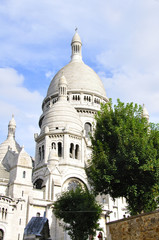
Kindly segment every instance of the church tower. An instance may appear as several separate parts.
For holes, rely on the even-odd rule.
[[[45,197],[56,201],[56,194],[66,188],[70,181],[79,182],[87,185],[87,181],[84,168],[91,153],[90,142],[90,135],[93,129],[94,116],[100,108],[100,103],[108,101],[102,82],[98,75],[88,66],[82,61],[82,43],[79,34],[75,31],[71,44],[72,55],[71,56],[71,61],[59,71],[52,80],[48,89],[47,94],[43,102],[42,107],[43,112],[39,121],[39,125],[41,130],[39,135],[35,134],[36,148],[35,167],[33,177],[34,187],[44,189]],[[51,179],[47,176],[51,175]]]
[[[33,180],[34,188],[43,191],[44,200],[56,201],[57,197],[61,192],[72,188],[79,184],[88,186],[87,178],[84,169],[91,154],[91,147],[90,136],[93,130],[94,117],[98,110],[100,110],[100,103],[104,103],[108,101],[102,81],[96,73],[82,61],[82,43],[79,34],[75,31],[71,44],[71,49],[72,53],[70,62],[65,66],[59,70],[52,80],[48,89],[47,94],[42,104],[42,114],[39,120],[40,134],[35,134],[36,147],[35,164],[33,174]]]
[[[52,80],[42,104],[42,113],[39,120],[40,133],[34,135],[36,144],[35,161],[25,152],[24,148],[19,146],[15,139],[16,124],[13,115],[8,126],[8,134],[7,138],[0,146],[0,207],[2,210],[0,216],[0,234],[3,234],[4,240],[13,239],[23,240],[24,229],[32,217],[37,217],[45,216],[48,220],[51,239],[57,240],[61,239],[70,240],[67,234],[60,225],[52,212],[53,203],[62,192],[74,188],[78,185],[82,185],[89,186],[85,172],[85,167],[91,156],[91,144],[90,137],[93,132],[95,114],[100,110],[100,103],[107,103],[108,99],[102,82],[98,75],[88,66],[84,62],[82,58],[82,42],[79,35],[76,31],[72,39],[71,46],[71,58],[68,64],[58,71]],[[114,201],[107,195],[105,196],[98,196],[98,200],[103,206],[103,214],[100,221],[101,227],[105,228],[106,212],[111,213],[109,220],[116,220],[123,217],[126,214],[124,208],[125,204],[123,199],[118,199]],[[146,109],[143,109],[143,116],[147,118],[149,117]]]

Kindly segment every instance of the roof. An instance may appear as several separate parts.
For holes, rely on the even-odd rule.
[[[9,180],[9,173],[4,167],[1,162],[0,164],[0,179],[1,179],[5,180],[3,179]]]
[[[41,128],[42,132],[43,132],[46,126],[49,127],[49,131],[51,132],[56,129],[64,129],[68,128],[74,132],[81,134],[82,130],[82,123],[76,110],[75,109],[69,102],[65,101],[58,101],[45,113]]]
[[[28,224],[27,225],[24,230],[24,236],[33,235],[38,236],[42,236],[46,237],[46,239],[50,236],[49,229],[48,219],[44,217],[32,217]]]
[[[100,78],[95,72],[94,70],[85,64],[82,60],[81,49],[82,43],[79,34],[76,32],[72,40],[72,54],[70,63],[69,63],[57,72],[57,73],[52,80],[48,89],[46,99],[51,96],[58,93],[58,86],[59,80],[63,74],[66,77],[68,85],[68,92],[71,91],[81,92],[85,91],[88,92],[102,96],[106,99],[106,94],[104,86]]]
[[[84,63],[82,62],[71,62],[65,66],[60,70],[59,71],[52,80],[48,89],[47,96],[48,97],[53,95],[57,93],[58,91],[58,84],[59,80],[63,74],[64,74],[67,80],[68,86],[68,92],[71,91],[81,92],[85,91],[96,94],[106,97],[106,93],[102,82],[98,75],[95,73],[96,72]]]

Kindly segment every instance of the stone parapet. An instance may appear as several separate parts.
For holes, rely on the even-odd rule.
[[[107,223],[107,232],[108,240],[159,240],[159,210],[156,210],[156,211],[148,213],[138,215],[127,218],[122,219],[120,220]]]

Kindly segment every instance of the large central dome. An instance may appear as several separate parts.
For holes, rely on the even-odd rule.
[[[106,93],[102,82],[98,75],[95,72],[95,71],[88,66],[82,61],[81,48],[82,44],[79,36],[77,32],[76,32],[72,40],[71,47],[72,45],[72,54],[70,63],[65,66],[60,70],[58,72],[54,77],[52,80],[48,89],[47,96],[46,98],[50,97],[58,93],[58,82],[63,73],[67,80],[68,86],[68,92],[89,92],[93,94],[96,94],[104,98],[106,98]]]
[[[61,76],[64,74],[67,80],[68,84],[68,91],[87,91],[93,93],[95,93],[101,96],[106,97],[106,95],[104,87],[101,80],[97,74],[88,66],[81,61],[82,62],[71,61],[71,62],[61,69],[55,76],[51,82],[49,88],[48,87],[47,97],[51,96],[57,93],[58,93],[58,82]]]

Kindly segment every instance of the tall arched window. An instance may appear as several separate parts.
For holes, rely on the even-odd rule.
[[[79,159],[79,146],[80,145],[76,144],[75,153],[75,159]]]
[[[62,157],[62,143],[60,142],[58,142],[58,157]]]
[[[27,177],[26,176],[26,171],[23,171],[23,178]]]
[[[39,147],[39,159],[41,162],[41,147]]]
[[[85,134],[86,138],[90,138],[90,136],[92,132],[92,125],[88,122],[86,122],[85,125],[84,129],[85,127]]]
[[[3,240],[4,238],[4,232],[1,228],[0,230],[0,240]]]
[[[2,219],[3,219],[5,211],[3,207],[2,210]]]
[[[70,158],[74,158],[74,144],[72,142],[70,145]]]
[[[44,145],[42,145],[42,159],[44,159],[44,153],[45,155],[44,150]]]

